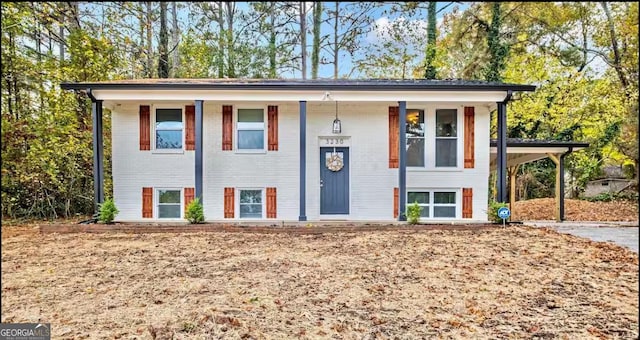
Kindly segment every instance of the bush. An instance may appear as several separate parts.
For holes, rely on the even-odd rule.
[[[421,208],[416,201],[414,203],[409,205],[407,209],[407,218],[409,223],[412,224],[418,224],[419,219],[421,215],[422,206]]]
[[[105,200],[106,201],[99,205],[99,213],[98,220],[103,223],[110,224],[114,221],[115,217],[119,212],[113,200],[110,198]]]
[[[624,191],[619,193],[611,193],[607,192],[599,194],[593,197],[585,197],[584,199],[591,202],[600,202],[623,201],[629,201],[634,202],[638,201],[638,193],[633,191]]]
[[[205,218],[204,216],[203,207],[200,202],[199,198],[196,198],[187,205],[186,212],[185,216],[188,221],[193,224],[203,223]]]
[[[501,223],[502,219],[498,216],[498,210],[503,207],[508,207],[508,203],[503,203],[492,200],[489,203],[488,216],[489,220],[497,223]]]

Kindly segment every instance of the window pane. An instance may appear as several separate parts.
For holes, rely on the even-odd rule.
[[[261,218],[262,216],[262,204],[241,204],[240,207],[240,217],[243,218]]]
[[[177,205],[159,205],[158,208],[158,214],[159,218],[180,218],[180,206],[179,204]]]
[[[180,203],[180,191],[178,190],[159,190],[159,203]]]
[[[262,109],[238,109],[238,122],[264,122],[264,114]]]
[[[434,206],[434,217],[448,217],[455,218],[455,207],[440,207],[436,206],[435,208]]]
[[[457,166],[457,139],[436,139],[436,167],[453,167]]]
[[[156,109],[156,129],[182,129],[182,109]]]
[[[415,202],[427,204],[429,204],[429,192],[408,192],[408,200],[407,204],[412,204]]]
[[[241,190],[240,193],[240,202],[241,204],[246,203],[262,203],[262,191],[260,190]]]
[[[264,149],[264,130],[238,130],[238,149]]]
[[[440,109],[436,111],[436,137],[457,137],[457,118],[456,120],[457,113],[457,109]]]
[[[456,202],[456,197],[455,192],[435,192],[434,195],[434,203],[451,204],[455,204]]]
[[[424,138],[407,138],[407,166],[423,167],[425,164],[425,157],[424,150],[425,152]]]
[[[425,126],[424,121],[424,112],[421,110],[407,110],[406,121],[406,132],[407,138],[414,137],[424,137]]]
[[[420,216],[422,217],[426,217],[426,218],[430,217],[429,212],[429,206],[421,206],[421,212]]]
[[[182,149],[182,130],[156,130],[156,149]]]

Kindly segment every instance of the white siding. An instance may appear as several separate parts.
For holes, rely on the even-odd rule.
[[[224,187],[249,188],[277,187],[277,220],[297,221],[299,212],[299,102],[273,103],[264,103],[265,112],[268,105],[279,105],[278,150],[254,154],[238,153],[234,150],[222,152],[222,105],[233,105],[234,109],[245,106],[255,107],[256,102],[205,102],[203,133],[203,196],[205,217],[210,221],[224,221]],[[342,136],[350,138],[350,215],[345,217],[351,220],[393,220],[393,188],[398,186],[398,169],[388,169],[388,107],[398,104],[394,102],[364,103],[341,103],[339,105],[339,117],[342,122]],[[151,151],[139,151],[139,132],[138,103],[115,107],[112,114],[114,197],[120,212],[118,220],[141,220],[142,187],[194,187],[194,151],[185,151],[181,154],[155,154]],[[407,172],[407,188],[454,189],[473,188],[473,220],[486,221],[489,167],[489,112],[486,105],[476,105],[475,132],[475,169],[467,169]],[[335,103],[307,102],[307,199],[306,213],[309,221],[320,220],[320,189],[319,136],[331,136],[331,126],[335,113]],[[408,108],[436,108],[436,103],[409,103]],[[464,136],[463,119],[459,119],[458,135],[461,140]],[[461,193],[457,198],[461,217]],[[459,164],[463,165],[463,157],[459,156]],[[237,207],[234,215],[238,219]]]

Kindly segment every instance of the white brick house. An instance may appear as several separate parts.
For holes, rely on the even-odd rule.
[[[62,84],[62,88],[85,91],[93,100],[96,201],[102,202],[102,106],[111,109],[113,198],[119,210],[118,221],[183,221],[185,205],[194,197],[201,197],[207,221],[316,221],[324,220],[383,221],[403,220],[406,204],[416,201],[423,206],[423,221],[479,222],[487,220],[488,181],[490,165],[490,112],[496,109],[503,117],[512,91],[532,91],[534,86],[483,82],[418,80],[302,80],[163,79]],[[336,115],[341,127],[340,131],[333,131]]]

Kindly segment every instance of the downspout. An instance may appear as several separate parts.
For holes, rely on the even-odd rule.
[[[564,168],[564,158],[573,152],[573,147],[569,147],[567,152],[563,153],[560,157],[559,161],[560,181],[560,221],[564,221],[565,219],[564,213],[565,211],[564,199],[565,197],[565,191]]]

